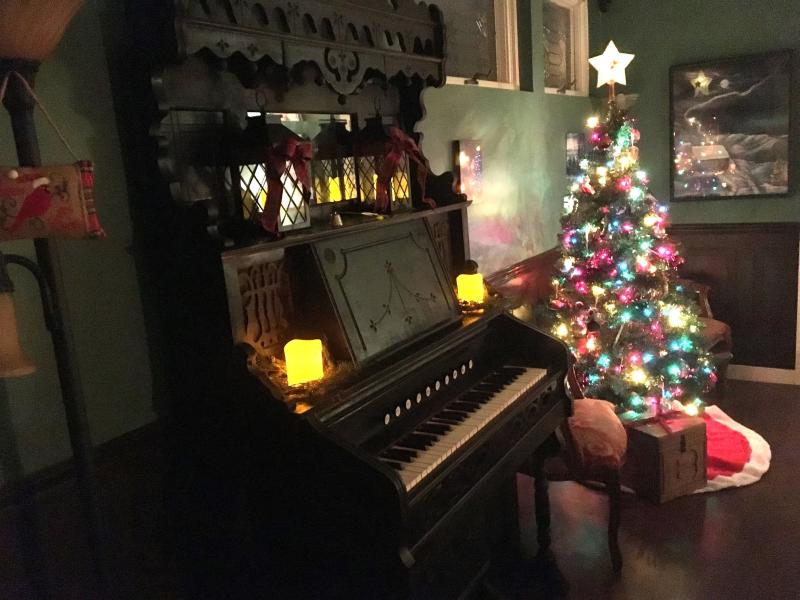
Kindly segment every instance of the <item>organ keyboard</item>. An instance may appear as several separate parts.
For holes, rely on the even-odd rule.
[[[546,369],[514,366],[504,366],[493,371],[465,392],[457,396],[432,417],[421,423],[418,427],[381,453],[381,459],[398,471],[407,492],[428,476],[447,459],[467,443],[503,411],[511,406],[547,374]]]

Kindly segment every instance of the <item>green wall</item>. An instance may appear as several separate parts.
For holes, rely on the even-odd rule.
[[[154,418],[152,380],[139,286],[131,252],[132,236],[124,178],[99,16],[115,3],[97,0],[88,2],[74,20],[56,54],[43,65],[36,89],[80,155],[95,160],[98,211],[110,237],[105,242],[73,241],[63,243],[66,285],[94,443],[102,442],[144,425]],[[469,211],[473,253],[486,274],[554,246],[564,191],[564,133],[579,130],[592,105],[589,99],[543,94],[541,39],[541,0],[519,0],[521,63],[523,86],[534,91],[506,91],[453,85],[424,92],[426,117],[417,128],[423,135],[422,147],[436,172],[450,170],[453,139],[479,139],[483,145],[486,193]],[[668,199],[668,69],[671,64],[800,45],[793,0],[773,0],[765,3],[725,0],[650,2],[614,0],[610,12],[602,16],[590,0],[591,53],[600,52],[609,38],[614,38],[620,49],[638,55],[629,69],[627,92],[642,94],[636,110],[643,133],[641,162],[652,174],[654,194]],[[23,470],[28,473],[70,456],[69,444],[49,337],[43,326],[37,293],[28,276],[14,268],[17,305],[23,344],[40,368],[34,377],[8,381],[6,398],[0,388],[0,483],[18,468],[10,453],[18,452]],[[675,222],[795,221],[800,215],[797,197],[779,199],[718,201],[673,204],[672,213]],[[40,135],[44,160],[52,164],[71,160],[40,117]],[[12,165],[16,162],[8,119],[0,113],[0,164]],[[0,250],[34,255],[31,242],[3,243]],[[800,97],[795,96],[795,115]]]
[[[673,0],[666,2],[631,0],[613,0],[609,13],[592,15],[590,26],[593,50],[600,48],[611,38],[621,51],[637,55],[627,72],[628,84],[624,91],[641,94],[635,110],[642,134],[640,162],[652,177],[651,190],[658,198],[669,199],[669,158],[670,149],[668,72],[671,65],[787,48],[800,49],[800,38],[797,0],[770,0],[757,2],[742,0]],[[781,198],[745,199],[681,202],[671,204],[672,222],[679,223],[796,221],[800,216],[800,194]],[[800,94],[794,93],[792,109],[795,125],[792,137],[797,140],[797,117],[800,113]],[[794,83],[800,82],[800,60],[794,60]],[[792,166],[797,175],[800,159],[796,153]]]
[[[133,258],[129,252],[132,237],[125,181],[96,2],[87,2],[73,21],[56,53],[42,65],[37,83],[38,94],[78,154],[96,162],[96,197],[99,216],[109,235],[106,241],[68,241],[61,243],[68,302],[75,334],[79,367],[84,387],[93,441],[97,444],[139,427],[154,419],[151,378],[143,315]],[[30,472],[71,456],[56,370],[49,337],[43,325],[37,290],[27,273],[12,266],[11,274],[17,288],[15,299],[23,346],[39,367],[36,375],[6,382],[7,394],[0,395],[0,483],[13,477],[18,466],[13,454],[18,453],[23,471]],[[39,113],[37,117],[43,162],[53,164],[73,161]],[[8,115],[0,110],[0,165],[17,165]],[[34,256],[32,242],[15,242],[0,244],[0,251]]]
[[[469,209],[471,251],[484,273],[491,273],[556,245],[562,202],[566,189],[565,164],[565,134],[569,131],[582,131],[582,124],[591,111],[589,98],[543,94],[543,56],[541,34],[541,0],[519,0],[520,66],[523,82],[533,83],[533,91],[515,91],[455,85],[425,91],[423,98],[427,116],[416,127],[423,134],[422,149],[436,172],[452,169],[452,140],[473,139],[481,141],[484,165],[484,194]],[[590,17],[594,15],[595,5],[594,0],[590,4]]]

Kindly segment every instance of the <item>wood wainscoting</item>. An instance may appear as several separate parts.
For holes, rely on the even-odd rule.
[[[800,223],[760,223],[755,224],[700,224],[674,225],[669,230],[670,235],[681,244],[681,251],[686,261],[681,270],[681,276],[711,285],[710,302],[715,318],[731,325],[733,336],[733,364],[778,369],[796,369],[797,306],[798,298],[798,245]]]
[[[747,223],[743,224],[685,224],[670,226],[669,233],[681,246],[681,251],[686,261],[681,270],[682,276],[711,286],[710,303],[715,317],[731,326],[733,333],[733,377],[783,383],[800,384],[800,372],[797,367],[798,291],[798,242],[800,238],[800,223]],[[528,303],[546,301],[551,292],[551,280],[554,266],[560,254],[558,247],[523,260],[487,277],[486,281],[490,288],[508,298]]]

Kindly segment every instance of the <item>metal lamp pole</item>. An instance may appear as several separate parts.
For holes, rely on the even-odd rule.
[[[100,506],[91,441],[83,392],[81,387],[72,332],[68,320],[59,248],[55,242],[42,238],[34,241],[37,262],[18,257],[6,256],[6,262],[28,268],[37,279],[44,304],[47,326],[51,335],[81,501],[89,535],[89,542],[99,595],[108,598],[107,539]],[[35,101],[17,77],[9,77],[3,104],[10,115],[14,139],[20,166],[41,166],[41,159],[34,117]],[[39,65],[36,61],[0,59],[0,79],[13,72],[19,73],[33,89]]]

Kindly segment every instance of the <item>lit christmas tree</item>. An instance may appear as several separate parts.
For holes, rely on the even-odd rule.
[[[666,235],[667,208],[647,192],[648,175],[639,168],[637,141],[640,137],[633,120],[614,98],[614,83],[625,83],[624,70],[634,55],[619,53],[612,41],[603,55],[589,59],[598,72],[598,87],[608,83],[610,95],[605,119],[589,118],[591,157],[581,162],[582,173],[572,185],[571,192],[565,199],[561,238],[562,249],[550,307],[556,310],[555,334],[566,342],[576,358],[576,372],[587,396],[608,399],[619,406],[624,418],[631,419],[668,410],[677,400],[690,415],[699,412],[704,394],[712,387],[716,379],[710,355],[702,349],[698,340],[701,326],[692,300],[678,284],[677,267],[682,262],[675,245]]]

